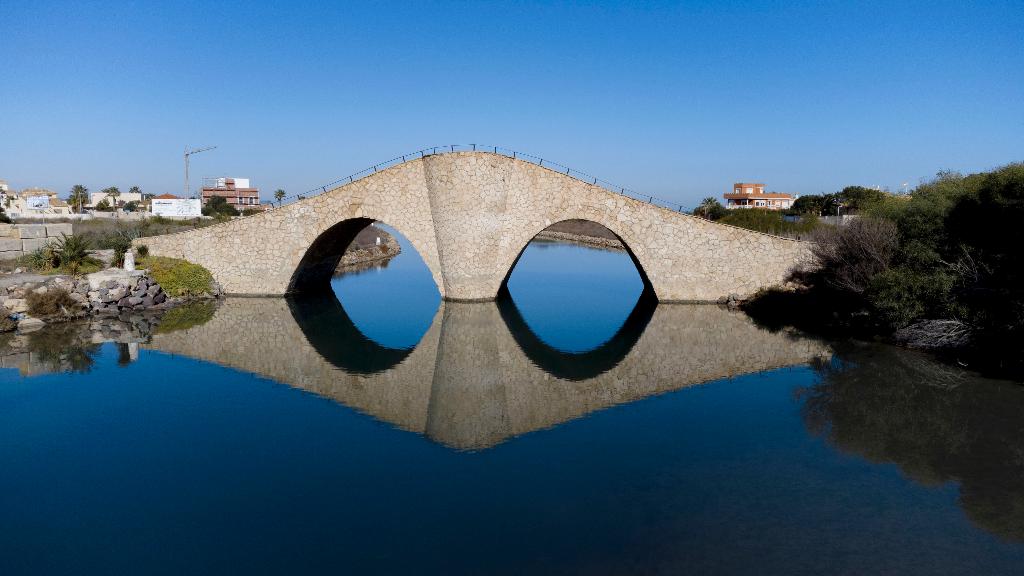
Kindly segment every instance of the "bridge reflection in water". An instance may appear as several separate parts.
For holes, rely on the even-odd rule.
[[[547,345],[531,331],[511,299],[478,303],[442,302],[427,332],[413,350],[383,347],[361,333],[333,294],[299,299],[265,298],[227,299],[208,323],[181,331],[154,335],[147,347],[163,352],[191,357],[254,373],[324,397],[458,450],[488,449],[512,437],[559,424],[603,408],[718,379],[803,363],[831,354],[822,342],[784,333],[772,333],[756,326],[744,315],[708,305],[658,305],[644,296],[616,334],[595,350],[579,353],[561,352]]]

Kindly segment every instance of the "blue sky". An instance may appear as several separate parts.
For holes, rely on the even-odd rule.
[[[0,1],[0,176],[16,188],[42,185],[64,193],[76,182],[95,190],[111,185],[180,193],[183,147],[216,144],[220,146],[193,159],[193,184],[202,176],[248,176],[268,194],[277,187],[299,193],[407,151],[451,142],[497,144],[542,156],[628,187],[691,205],[703,196],[724,193],[735,180],[763,180],[773,190],[812,194],[854,184],[900,187],[948,168],[969,173],[1024,159],[1024,5],[1020,2],[838,3],[834,2],[560,3],[409,2],[395,3],[30,2]]]

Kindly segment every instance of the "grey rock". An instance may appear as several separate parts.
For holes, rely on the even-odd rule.
[[[167,298],[166,293],[165,293],[161,291],[153,297],[153,302],[156,304],[162,304]]]
[[[142,303],[143,299],[140,297],[134,296],[132,296],[127,298],[127,303],[132,306],[135,306]]]
[[[143,298],[141,304],[145,307],[150,307],[154,305],[155,304],[154,297],[150,296],[147,296]]]

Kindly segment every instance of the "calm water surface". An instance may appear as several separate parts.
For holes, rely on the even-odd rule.
[[[531,244],[509,281],[510,297],[498,303],[442,303],[419,256],[404,242],[402,254],[385,267],[335,279],[331,295],[298,299],[229,299],[212,314],[151,335],[141,344],[74,344],[66,336],[6,336],[0,382],[0,574],[248,573],[585,574],[665,573],[790,574],[1021,574],[1024,562],[1024,388],[982,379],[908,352],[880,346],[828,342],[760,329],[743,315],[712,306],[654,305],[626,254],[559,244]]]

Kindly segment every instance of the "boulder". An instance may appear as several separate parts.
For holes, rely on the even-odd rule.
[[[161,291],[161,287],[155,284],[150,286],[147,290],[147,294],[150,296],[154,296]]]
[[[26,300],[18,298],[9,298],[4,301],[4,306],[12,312],[15,313],[22,313],[26,312],[28,308]]]
[[[132,296],[127,298],[127,303],[131,306],[136,306],[142,303],[143,299],[143,298],[136,296]]]
[[[115,268],[111,268],[87,275],[86,278],[92,290],[97,290],[102,285],[107,282],[113,282],[116,284],[127,286],[130,278],[137,278],[144,275],[144,271],[127,271]],[[114,285],[108,285],[111,289]]]
[[[156,304],[161,304],[166,301],[166,293],[165,293],[161,291],[153,297],[153,302]]]
[[[37,330],[43,327],[46,324],[40,319],[27,316],[18,321],[18,330],[22,332],[27,332]]]

